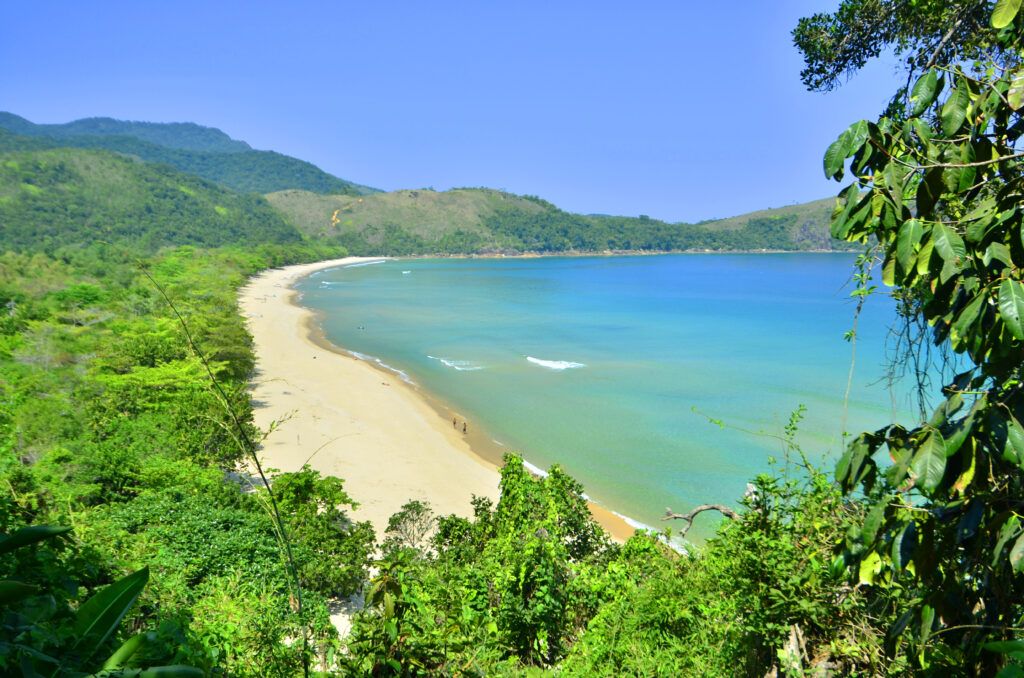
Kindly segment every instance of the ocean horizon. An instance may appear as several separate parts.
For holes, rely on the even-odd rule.
[[[843,337],[853,326],[855,306],[849,296],[854,254],[703,254],[485,259],[408,259],[359,264],[319,271],[296,284],[303,305],[317,312],[324,337],[336,346],[390,370],[442,402],[503,449],[521,454],[530,468],[540,471],[556,463],[581,482],[592,500],[634,522],[660,530],[666,506],[683,513],[702,503],[736,504],[749,481],[786,453],[778,438],[793,411],[806,407],[796,440],[810,461],[830,469],[843,449],[843,405],[850,369],[851,346]],[[912,420],[909,393],[885,380],[885,337],[896,315],[891,299],[875,294],[858,319],[857,355],[846,413],[846,431],[853,433]],[[688,538],[699,540],[711,535],[721,516],[711,513],[699,517]]]

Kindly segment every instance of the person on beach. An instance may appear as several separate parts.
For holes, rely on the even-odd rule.
[[[467,423],[465,422],[463,424],[462,431],[465,435],[467,432]]]
[[[457,419],[453,417],[452,424],[453,422],[453,428],[457,429]]]

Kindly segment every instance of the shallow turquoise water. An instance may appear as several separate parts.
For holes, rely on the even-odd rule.
[[[792,411],[802,404],[809,408],[798,439],[810,458],[832,464],[839,451],[843,401],[850,364],[850,346],[842,337],[852,326],[854,307],[844,286],[852,270],[853,256],[826,254],[742,254],[518,259],[428,259],[397,261],[320,272],[298,284],[304,305],[322,311],[325,336],[338,346],[379,359],[458,410],[475,426],[542,469],[557,461],[581,482],[594,500],[633,519],[658,527],[666,505],[680,512],[704,502],[730,503],[743,493],[747,480],[767,469],[768,456],[781,456],[779,441],[717,426],[694,409],[734,427],[778,434]],[[910,407],[905,396],[894,397],[881,379],[886,329],[894,316],[890,302],[874,297],[860,320],[857,360],[846,430],[881,428]],[[694,536],[708,535],[715,516],[694,527]]]

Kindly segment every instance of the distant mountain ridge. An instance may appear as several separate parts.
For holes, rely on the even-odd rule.
[[[124,121],[106,117],[87,118],[61,124],[37,124],[9,112],[0,112],[0,126],[22,136],[78,137],[83,136],[128,136],[170,148],[206,152],[243,152],[253,150],[248,143],[232,139],[221,130],[192,123],[160,123]]]
[[[6,241],[16,235],[22,247],[31,247],[33,229],[48,238],[48,248],[61,241],[61,214],[74,241],[87,241],[90,228],[106,220],[125,230],[117,237],[166,244],[179,242],[167,223],[202,242],[234,241],[244,230],[281,243],[302,236],[361,255],[482,254],[705,251],[823,251],[856,249],[856,245],[832,239],[829,227],[834,198],[693,224],[670,223],[652,218],[569,213],[538,197],[484,188],[402,190],[385,193],[328,175],[313,164],[271,151],[257,151],[217,129],[189,123],[141,123],[94,117],[60,125],[38,125],[11,113],[0,113],[0,160],[8,157],[0,199],[0,231]],[[252,199],[239,212],[228,207],[239,192]],[[265,233],[253,224],[258,213],[274,226]],[[246,215],[244,229],[223,218],[227,214]],[[214,184],[234,198],[214,196]],[[121,193],[112,184],[112,175],[124,184]],[[100,155],[74,154],[70,149],[83,149]],[[51,172],[53,163],[62,168],[60,178]],[[153,217],[155,204],[164,218]],[[100,166],[102,171],[75,171]],[[126,226],[134,218],[140,228]],[[149,197],[135,202],[136,193]]]
[[[440,253],[463,254],[490,254],[649,251],[742,251],[749,250],[816,251],[846,250],[857,247],[830,237],[829,222],[834,200],[830,199],[698,224],[669,223],[643,216],[639,217],[585,215],[566,212],[539,198],[483,188],[463,188],[440,192],[429,189],[403,190],[359,197],[314,195],[300,191],[286,191],[267,194],[268,201],[304,235],[338,240],[354,254],[397,255]]]
[[[166,164],[242,193],[267,193],[281,190],[299,189],[322,194],[366,195],[377,190],[330,175],[311,163],[271,151],[253,150],[246,142],[234,140],[220,130],[189,123],[147,123],[118,121],[110,118],[90,118],[60,125],[38,125],[13,114],[0,112],[0,150],[36,150],[61,147],[98,148],[136,156],[144,161]]]

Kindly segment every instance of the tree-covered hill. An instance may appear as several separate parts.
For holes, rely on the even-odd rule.
[[[699,224],[669,223],[647,217],[619,217],[568,213],[539,198],[480,188],[464,188],[441,192],[429,189],[405,190],[359,197],[319,196],[301,191],[287,191],[270,194],[266,198],[299,230],[309,236],[338,237],[352,253],[371,254],[569,252],[640,251],[832,250],[849,248],[848,244],[831,238],[828,229],[832,199]]]
[[[238,194],[167,166],[137,162],[104,150],[58,149],[0,153],[0,242],[6,250],[51,252],[59,248],[89,245],[96,241],[130,245],[133,250],[151,253],[164,246],[187,244],[208,247],[245,243],[287,244],[300,242],[302,236],[290,226],[259,196]]]
[[[301,189],[316,193],[333,193],[356,195],[371,193],[375,190],[333,176],[310,163],[271,151],[252,150],[245,142],[232,140],[219,130],[188,123],[131,123],[104,118],[87,119],[61,125],[38,125],[12,114],[0,112],[0,150],[30,150],[65,147],[103,149],[132,155],[148,162],[163,163],[242,193],[265,193],[288,189]]]
[[[192,123],[162,123],[123,121],[105,117],[87,118],[61,124],[37,124],[9,112],[0,112],[0,126],[19,135],[28,136],[72,137],[85,136],[128,136],[159,145],[178,149],[207,152],[241,152],[253,149],[246,142],[232,139],[221,130]]]

